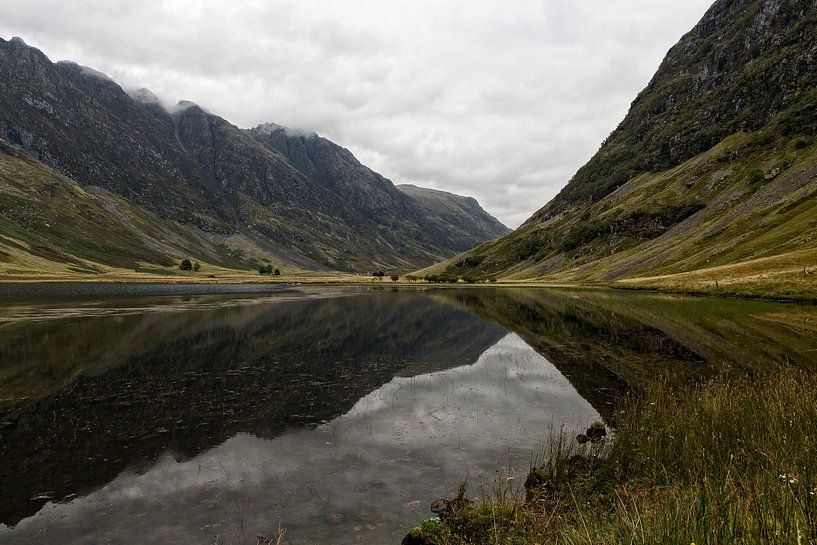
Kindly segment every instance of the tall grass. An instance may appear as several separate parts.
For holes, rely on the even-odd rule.
[[[580,544],[720,544],[817,543],[817,377],[795,370],[753,378],[719,378],[693,388],[683,389],[660,382],[628,400],[617,421],[616,435],[605,444],[583,447],[556,439],[547,462],[529,473],[526,497],[502,493],[492,500],[475,503],[460,502],[438,522],[426,523],[417,536],[427,543],[446,545],[472,543],[525,545],[547,543]]]

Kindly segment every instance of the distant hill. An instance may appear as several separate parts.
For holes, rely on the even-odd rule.
[[[784,292],[796,293],[803,282],[811,282],[810,267],[817,267],[817,46],[817,6],[812,0],[717,0],[700,22],[671,49],[651,81],[634,101],[627,116],[557,196],[512,233],[429,270],[448,274],[610,282],[625,279],[635,285],[671,286],[706,291],[711,288],[745,290],[762,275],[771,275]]]
[[[408,184],[396,185],[398,190],[416,200],[425,211],[425,216],[453,229],[452,235],[469,249],[479,244],[478,239],[483,238],[494,239],[509,233],[511,230],[483,210],[474,197],[466,197],[443,191],[419,187]]]
[[[441,191],[423,189],[408,185],[397,185],[360,163],[349,150],[315,134],[305,134],[272,124],[265,124],[247,131],[256,141],[285,156],[295,168],[328,189],[346,196],[363,215],[381,222],[394,223],[399,227],[410,231],[418,224],[423,229],[414,236],[430,244],[462,251],[472,248],[483,242],[506,234],[511,231],[479,206],[475,199]]]
[[[70,62],[53,63],[43,54],[18,38],[0,41],[0,167],[4,175],[0,192],[0,272],[21,272],[57,268],[98,269],[113,265],[128,268],[161,266],[185,256],[226,267],[252,268],[262,259],[302,268],[359,271],[378,269],[411,269],[440,260],[503,233],[486,228],[488,214],[477,206],[472,215],[458,215],[456,225],[429,215],[425,206],[358,162],[350,152],[316,135],[293,137],[281,129],[289,148],[265,129],[244,130],[188,101],[166,109],[146,88],[128,93],[104,74]],[[86,204],[100,213],[83,218],[84,231],[54,231],[52,226],[64,223]],[[48,198],[28,191],[55,183],[61,190]],[[107,232],[128,234],[138,243],[128,244],[104,236]],[[299,144],[318,161],[311,162],[296,154]]]

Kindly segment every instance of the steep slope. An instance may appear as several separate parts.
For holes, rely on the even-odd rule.
[[[452,226],[455,231],[457,240],[467,241],[469,248],[478,245],[477,239],[482,238],[494,239],[509,233],[510,229],[486,212],[473,197],[467,197],[439,190],[423,188],[408,184],[397,185],[398,190],[414,199],[424,208],[426,216]]]
[[[500,275],[512,278],[607,281],[625,278],[668,275],[817,248],[817,146],[817,4],[810,0],[717,0],[696,27],[671,49],[647,88],[637,97],[625,119],[559,194],[512,234],[447,262],[447,274]],[[789,280],[794,271],[816,265],[808,251],[781,272]],[[727,273],[720,280],[734,281]]]
[[[509,230],[481,208],[476,199],[403,185],[399,186],[363,165],[346,149],[318,135],[292,131],[274,124],[265,124],[246,131],[257,141],[282,154],[302,173],[325,187],[350,199],[365,216],[397,233],[410,232],[414,238],[430,248],[444,246],[459,251],[467,250],[485,241],[507,234]]]
[[[122,197],[100,187],[83,186],[39,162],[19,148],[0,141],[0,276],[5,280],[43,277],[52,279],[109,273],[115,276],[127,273],[135,278],[178,272],[177,266],[182,259],[194,256],[207,265],[203,274],[219,273],[219,277],[249,265],[241,261],[248,257],[229,247],[228,243],[236,240],[204,232],[195,226],[164,220],[155,214],[135,206]],[[273,252],[263,254],[269,258],[278,258]]]
[[[98,187],[124,198],[135,207],[187,232],[194,227],[196,237],[209,240],[208,253],[226,253],[239,256],[248,268],[264,257],[311,269],[367,270],[373,268],[410,268],[444,258],[467,248],[445,229],[432,230],[417,209],[384,179],[382,185],[397,198],[381,202],[377,214],[372,213],[372,204],[359,197],[368,191],[369,179],[346,178],[344,187],[335,187],[294,166],[287,157],[237,127],[191,103],[181,102],[168,111],[146,89],[129,94],[105,75],[69,62],[52,63],[45,55],[16,38],[10,41],[0,40],[0,139],[24,149],[28,154],[86,188]]]

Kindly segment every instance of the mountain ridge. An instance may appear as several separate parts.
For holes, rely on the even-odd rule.
[[[451,232],[457,227],[423,217],[423,207],[396,189],[390,181],[364,167],[347,151],[346,163],[357,165],[352,177],[320,180],[291,164],[295,160],[220,117],[191,102],[181,101],[174,108],[165,108],[149,90],[135,91],[136,99],[107,76],[69,61],[53,63],[41,52],[18,38],[0,42],[0,138],[85,188],[98,187],[161,219],[171,229],[178,225],[186,238],[190,233],[203,244],[177,246],[173,258],[184,255],[250,269],[264,259],[309,269],[357,271],[376,269],[409,270],[467,249]],[[495,236],[473,221],[464,228],[474,231],[474,245]],[[340,147],[322,138],[333,154],[330,158],[341,158]],[[381,208],[366,205],[387,194]],[[381,187],[378,192],[371,181],[376,179]]]

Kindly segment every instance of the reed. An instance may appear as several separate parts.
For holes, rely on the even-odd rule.
[[[439,545],[470,544],[684,544],[718,544],[817,543],[817,376],[791,369],[753,378],[720,377],[687,389],[659,381],[627,400],[618,416],[615,434],[605,442],[587,446],[554,437],[547,460],[529,472],[525,493],[513,494],[503,490],[481,502],[459,502],[437,522],[428,521],[414,534],[425,543]]]

